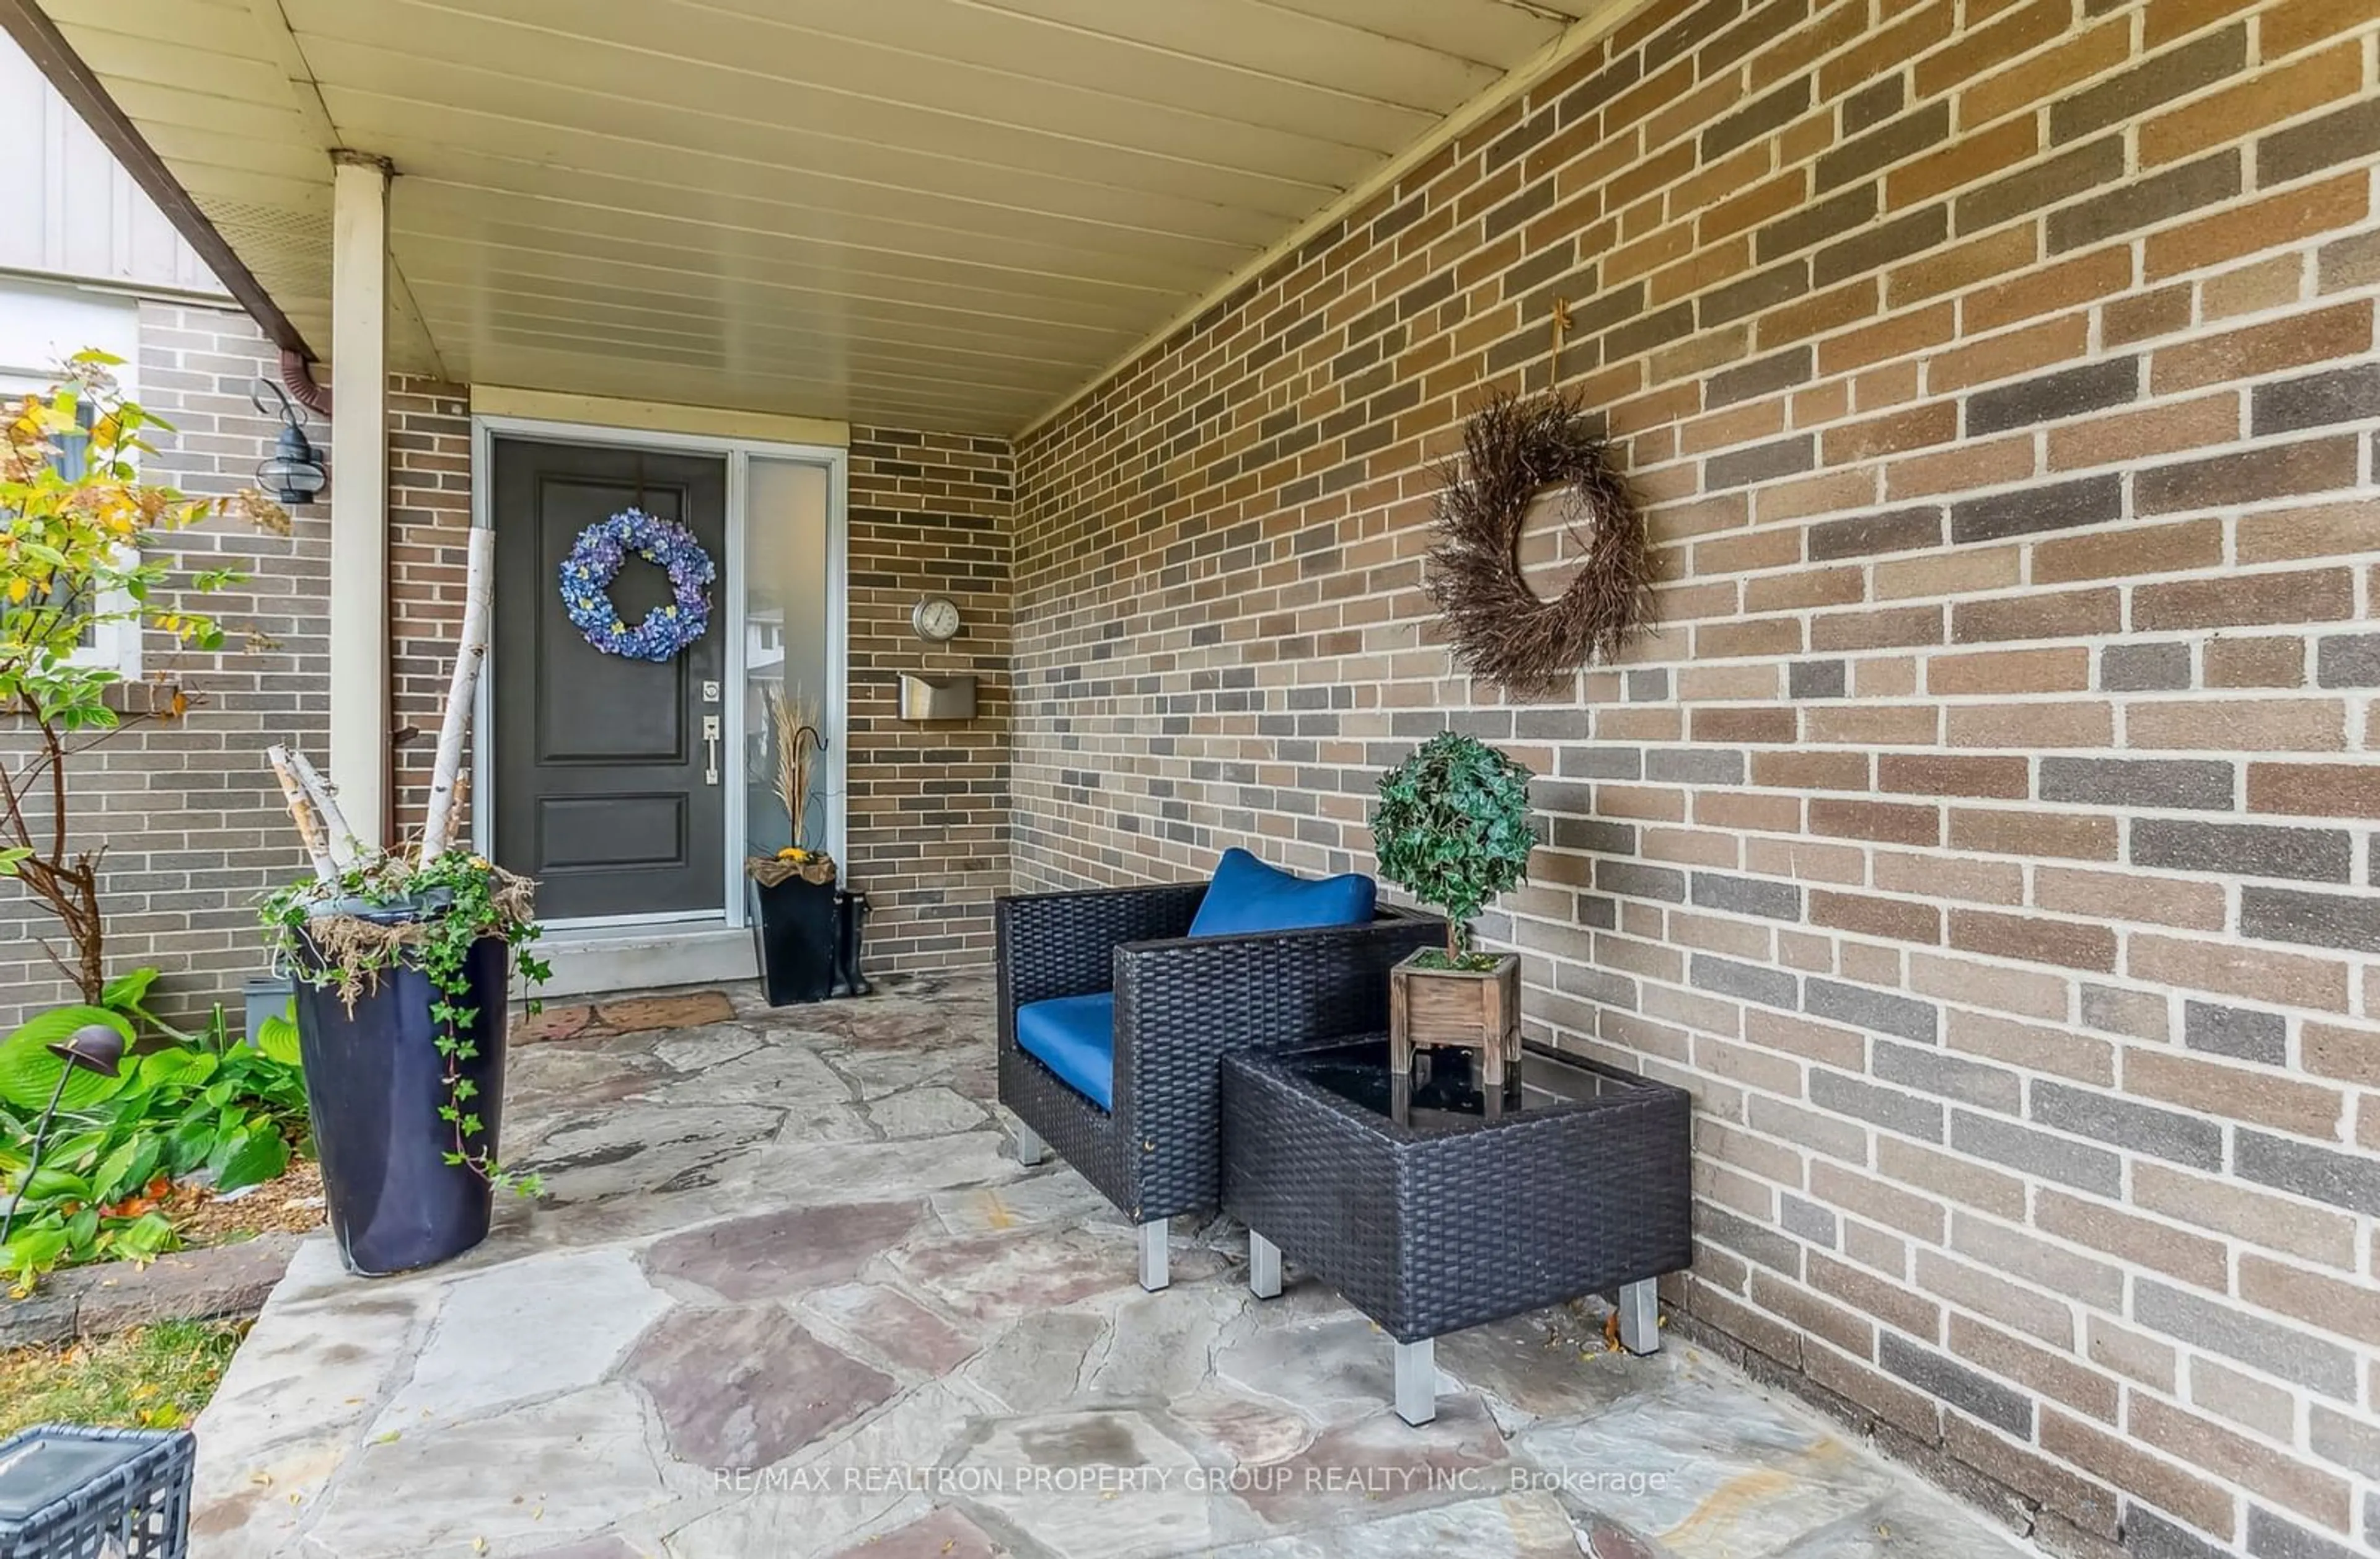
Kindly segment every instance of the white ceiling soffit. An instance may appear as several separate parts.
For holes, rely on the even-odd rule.
[[[310,344],[330,352],[330,147],[347,146],[392,160],[393,365],[454,380],[1002,434],[1019,430],[1516,73],[1536,71],[1600,0],[39,0],[67,43]]]

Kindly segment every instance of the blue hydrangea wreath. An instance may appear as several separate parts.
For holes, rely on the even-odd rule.
[[[715,564],[688,528],[631,507],[582,530],[560,568],[561,591],[570,619],[592,647],[602,652],[658,663],[670,661],[705,636],[710,607],[708,588],[716,579]],[[625,624],[608,596],[608,587],[631,553],[666,570],[674,600],[652,610],[634,627]]]

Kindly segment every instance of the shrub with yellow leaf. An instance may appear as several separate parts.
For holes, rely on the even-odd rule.
[[[33,738],[27,756],[0,769],[0,875],[20,878],[26,895],[57,920],[63,944],[41,937],[42,949],[94,1005],[102,1000],[106,976],[98,867],[104,846],[79,848],[68,819],[72,759],[135,720],[179,718],[188,706],[177,690],[146,713],[126,715],[109,698],[123,674],[85,652],[86,639],[107,628],[159,636],[169,645],[212,653],[225,642],[222,626],[202,609],[204,597],[246,579],[236,568],[200,567],[180,578],[167,544],[174,534],[205,519],[231,516],[286,535],[289,517],[260,493],[197,498],[140,480],[140,461],[153,452],[142,434],[168,426],[121,395],[111,371],[122,359],[90,350],[68,359],[52,389],[0,405],[0,705],[24,721]]]

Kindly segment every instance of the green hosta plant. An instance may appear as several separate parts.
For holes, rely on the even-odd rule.
[[[1529,819],[1529,770],[1513,760],[1468,736],[1447,731],[1428,740],[1404,762],[1382,776],[1370,822],[1380,875],[1446,912],[1449,943],[1440,966],[1474,969],[1492,967],[1493,959],[1473,953],[1470,920],[1496,897],[1523,882],[1535,840]]]
[[[205,1172],[219,1194],[277,1178],[306,1142],[306,1101],[293,1046],[268,1029],[250,1044],[232,1040],[219,1006],[202,1031],[145,1054],[130,1055],[117,1078],[70,1070],[59,1114],[6,1248],[0,1246],[0,1276],[19,1289],[52,1267],[112,1258],[153,1256],[177,1243],[172,1223],[154,1204],[166,1186]],[[36,1118],[65,1065],[44,1048],[87,1024],[103,1024],[132,1039],[134,1028],[119,1010],[79,1005],[40,1014],[0,1041],[0,1191],[13,1193],[27,1169]]]
[[[220,1054],[234,1041],[220,1006],[216,1007],[208,1022],[197,1032],[187,1031],[164,1019],[147,1005],[152,989],[163,972],[154,967],[140,967],[106,980],[97,1005],[182,1045],[196,1045]],[[295,1065],[294,1052],[282,1056]]]

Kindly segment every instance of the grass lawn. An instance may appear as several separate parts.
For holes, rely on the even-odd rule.
[[[184,1426],[206,1405],[249,1322],[168,1321],[113,1336],[66,1345],[0,1351],[0,1437],[34,1423],[63,1422],[128,1428],[167,1428]]]

